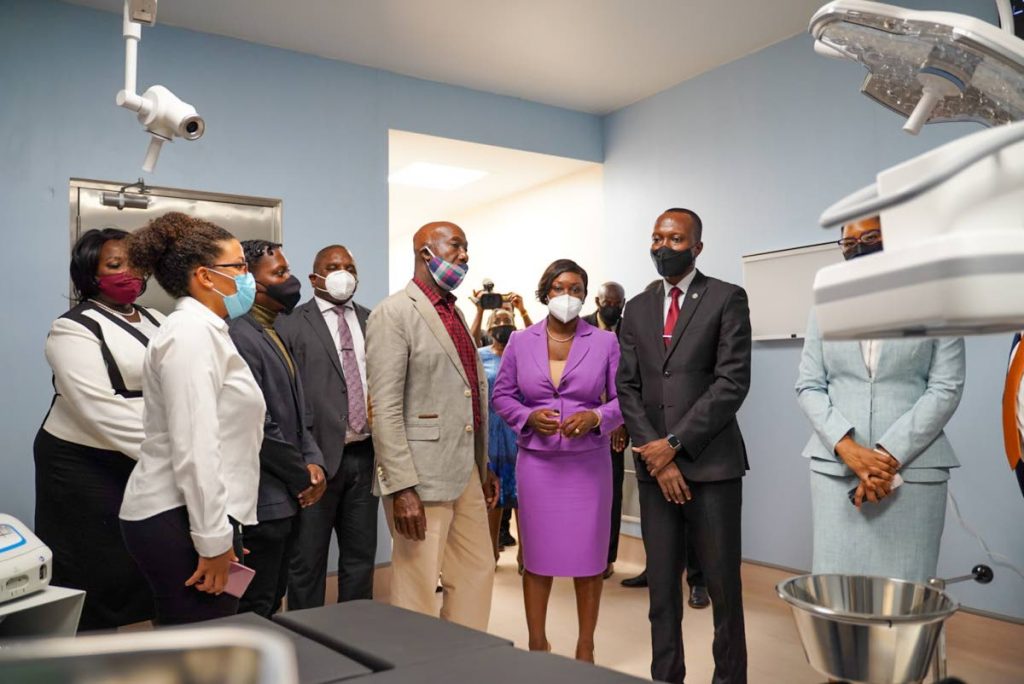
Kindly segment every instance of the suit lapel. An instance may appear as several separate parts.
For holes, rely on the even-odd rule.
[[[540,375],[544,380],[548,386],[554,389],[554,385],[552,381],[549,363],[546,327],[546,319],[543,323],[537,324],[528,329],[529,337],[526,338],[528,342],[528,354],[537,366]]]
[[[560,379],[559,387],[563,384],[568,376],[580,365],[589,352],[590,346],[587,340],[583,339],[589,337],[595,328],[581,319],[577,325],[577,331],[574,339],[571,344],[565,368]]]
[[[303,309],[303,313],[306,323],[310,325],[317,337],[325,348],[333,366],[344,382],[344,375],[339,356],[339,352],[318,305],[315,296]]]
[[[665,321],[664,306],[664,290],[662,281],[659,281],[656,286],[651,286],[647,293],[648,298],[644,305],[645,313],[649,320],[646,328],[648,332],[648,342],[659,356],[663,364],[667,357],[667,352],[663,337],[663,333]]]
[[[704,294],[708,288],[708,279],[698,270],[697,274],[687,289],[683,299],[679,306],[679,318],[676,322],[676,327],[672,329],[672,340],[668,346],[668,352],[665,356],[666,361],[675,350],[686,329],[704,298]],[[664,330],[664,321],[661,328]]]
[[[426,296],[413,281],[406,286],[406,292],[413,301],[415,309],[423,319],[425,323],[453,364],[466,384],[470,384],[464,367],[455,346],[436,309]]]

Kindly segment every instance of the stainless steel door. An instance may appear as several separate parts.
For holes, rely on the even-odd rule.
[[[126,183],[77,179],[70,179],[70,246],[86,231],[94,228],[115,227],[131,232],[146,225],[150,220],[169,212],[176,211],[217,224],[234,234],[239,240],[260,239],[282,242],[282,201],[277,199],[240,196],[181,189],[146,186],[145,194],[148,199],[148,207],[119,209],[115,206],[103,206],[102,199],[104,193],[117,193]],[[169,313],[173,308],[173,300],[152,278],[138,303]],[[129,188],[124,194],[137,197],[139,193],[138,188]]]

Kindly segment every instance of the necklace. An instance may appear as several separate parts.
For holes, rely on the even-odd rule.
[[[91,299],[90,301],[101,308],[109,312],[129,319],[137,313],[136,307],[132,305],[132,309],[130,313],[126,313],[112,308],[95,299]]]
[[[556,337],[547,329],[547,335],[551,340],[559,343],[563,343],[568,342],[572,340],[575,334],[571,334],[568,338],[560,338]]]

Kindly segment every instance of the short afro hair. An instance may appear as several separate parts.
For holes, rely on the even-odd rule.
[[[696,242],[702,242],[702,221],[699,215],[693,210],[685,208],[674,207],[666,210],[662,213],[676,213],[688,215],[692,219],[694,226],[694,230]]]
[[[241,243],[244,253],[246,262],[249,270],[253,271],[261,259],[265,256],[269,256],[275,254],[276,250],[282,247],[282,244],[260,239],[243,240]]]
[[[180,298],[189,295],[188,288],[192,272],[197,266],[213,266],[222,250],[222,242],[235,238],[230,232],[212,223],[177,212],[170,212],[153,220],[130,236],[128,244],[129,263],[145,276],[154,275],[157,281],[172,297]]]

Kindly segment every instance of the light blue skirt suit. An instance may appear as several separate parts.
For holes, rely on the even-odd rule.
[[[947,485],[951,469],[960,465],[943,430],[959,404],[965,380],[965,352],[963,339],[929,338],[882,340],[874,377],[869,372],[858,341],[823,342],[813,313],[806,334],[796,388],[799,403],[814,431],[802,454],[809,459],[813,521],[813,572],[882,576],[921,582],[935,576],[945,517]],[[834,452],[835,445],[846,435],[867,448],[883,447],[899,461],[904,484],[878,504],[865,503],[859,510],[850,503],[847,492],[858,485],[858,479]]]

